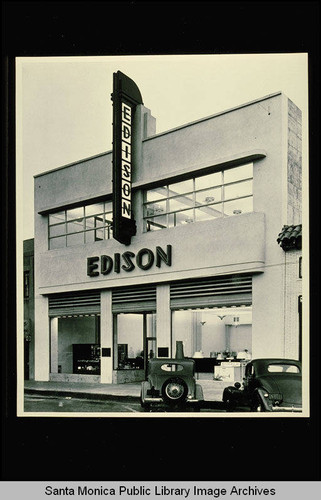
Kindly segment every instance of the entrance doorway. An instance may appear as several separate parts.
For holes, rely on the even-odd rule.
[[[145,339],[144,352],[144,364],[145,378],[147,378],[147,376],[148,360],[153,358],[156,357],[156,337],[146,337]],[[146,333],[148,332],[145,329]]]
[[[134,313],[119,313],[114,315],[114,369],[117,370],[117,379],[120,383],[123,379],[127,382],[131,380],[134,381],[144,380],[146,374],[148,359],[156,356],[156,314],[153,312],[136,312]]]

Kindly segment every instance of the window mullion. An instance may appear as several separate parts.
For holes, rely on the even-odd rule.
[[[64,210],[64,217],[65,221],[64,223],[64,227],[65,237],[64,235],[65,243],[65,247],[67,247],[67,210]]]
[[[166,188],[167,195],[166,202],[166,227],[169,228],[169,221],[170,223],[169,218],[169,185],[167,185]]]
[[[222,216],[224,216],[225,210],[224,212],[225,198],[225,193],[224,176],[224,170],[222,170],[221,175],[221,185],[222,183],[221,190],[222,208]]]
[[[85,210],[85,206],[83,206],[83,242],[85,245],[86,241],[86,236],[85,238],[86,232],[85,233],[86,226],[86,220],[85,216],[86,212]]]
[[[197,221],[196,220],[196,207],[196,181],[194,176],[193,181],[193,222]]]

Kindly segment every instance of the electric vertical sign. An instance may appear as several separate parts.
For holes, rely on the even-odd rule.
[[[113,106],[113,238],[126,245],[130,244],[132,236],[136,235],[136,224],[132,208],[132,175],[135,168],[135,149],[137,142],[142,139],[139,136],[139,130],[135,131],[134,118],[137,105],[143,104],[141,94],[135,82],[119,71],[113,75],[113,92],[112,96]]]
[[[121,127],[122,131],[121,144],[122,155],[121,168],[121,176],[122,180],[121,185],[121,216],[130,219],[132,211],[131,190],[131,175],[132,163],[131,159],[132,139],[132,108],[123,102],[122,103],[122,118]]]

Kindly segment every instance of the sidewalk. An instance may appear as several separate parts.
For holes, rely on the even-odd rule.
[[[91,399],[111,399],[132,398],[139,399],[141,383],[115,384],[81,383],[63,382],[42,382],[29,380],[24,382],[25,394],[35,393],[49,395],[60,395]],[[213,380],[196,380],[203,387],[204,401],[222,401],[222,394],[225,387],[232,383]]]
[[[30,380],[24,382],[25,392],[26,394],[35,393],[49,395],[60,395],[77,397],[91,399],[109,399],[130,398],[139,399],[141,383],[119,384],[85,383],[79,382],[42,382]]]

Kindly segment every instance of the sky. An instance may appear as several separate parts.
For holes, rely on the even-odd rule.
[[[308,81],[307,53],[294,54],[208,55],[127,56],[16,58],[16,132],[17,154],[17,237],[20,241],[34,237],[33,189],[34,175],[111,150],[112,146],[112,94],[113,73],[119,70],[134,80],[141,92],[144,104],[156,119],[156,132],[159,133],[279,91],[283,92],[302,110],[304,129],[307,135]]]

